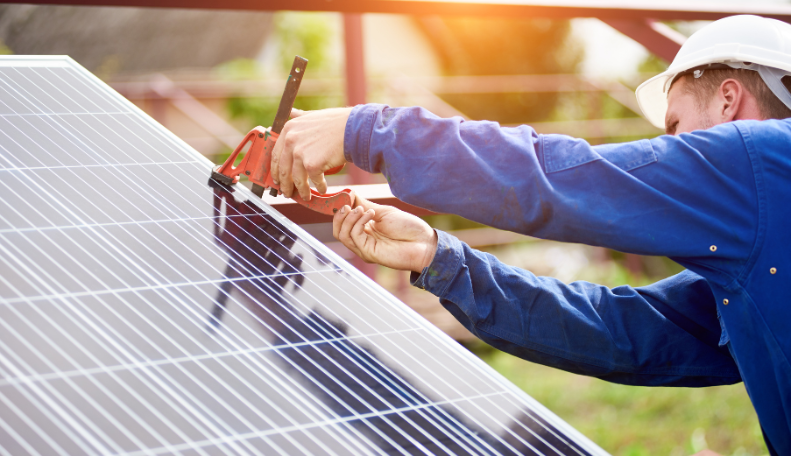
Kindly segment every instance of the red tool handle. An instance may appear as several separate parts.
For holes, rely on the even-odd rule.
[[[251,182],[264,188],[271,188],[281,194],[279,185],[274,183],[271,174],[271,153],[280,135],[259,126],[250,131],[231,154],[224,164],[214,169],[212,176],[221,182],[230,185],[237,182],[241,174],[246,175]],[[353,206],[355,199],[353,191],[347,189],[331,194],[323,194],[311,189],[311,201],[305,201],[296,192],[292,198],[298,203],[308,208],[327,215],[332,215],[346,205]],[[233,166],[234,161],[249,142],[249,148],[244,157],[237,166]],[[343,169],[343,165],[325,171],[325,174],[334,174]]]
[[[333,215],[345,205],[353,206],[355,200],[355,196],[353,191],[349,189],[345,189],[339,192],[328,194],[322,194],[313,189],[310,189],[311,195],[310,201],[306,201],[295,191],[292,197],[296,202],[312,210],[328,215]],[[265,154],[269,155],[280,135],[270,132],[264,147]],[[280,186],[274,183],[270,172],[268,172],[264,180],[263,187],[275,189],[280,193]],[[326,175],[336,174],[345,166],[343,165],[330,169],[325,172]]]
[[[355,195],[351,189],[345,189],[337,193],[325,194],[321,194],[311,188],[311,197],[310,201],[304,201],[297,192],[292,197],[296,202],[308,208],[321,213],[332,216],[344,206],[354,207]]]

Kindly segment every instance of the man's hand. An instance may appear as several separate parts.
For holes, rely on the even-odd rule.
[[[327,186],[324,176],[325,171],[345,164],[343,145],[346,122],[353,108],[335,108],[308,112],[292,109],[292,119],[286,123],[272,152],[271,171],[274,182],[279,185],[282,192],[286,197],[291,197],[295,187],[302,198],[307,202],[310,198],[309,180],[313,182],[320,193],[327,193]]]
[[[335,214],[333,222],[333,235],[366,262],[380,264],[394,269],[420,272],[432,262],[437,246],[437,237],[435,232],[424,220],[393,207],[379,205],[357,197],[355,209],[345,206]]]

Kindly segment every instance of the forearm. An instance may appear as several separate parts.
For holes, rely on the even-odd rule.
[[[437,295],[445,307],[475,335],[497,348],[531,361],[620,383],[643,385],[703,386],[738,382],[740,378],[733,360],[724,348],[719,348],[705,330],[695,330],[696,322],[687,324],[672,317],[666,309],[674,303],[661,303],[662,299],[702,300],[697,307],[713,304],[713,299],[704,287],[679,279],[658,288],[678,288],[670,294],[627,287],[612,289],[585,282],[578,282],[568,285],[554,279],[536,276],[524,270],[504,265],[491,255],[472,249],[446,233],[439,232],[439,245],[433,262],[418,278],[415,284]]]
[[[702,262],[715,263],[719,257],[747,261],[756,234],[755,217],[755,185],[749,172],[750,162],[737,129],[731,125],[678,138],[664,136],[654,140],[593,147],[585,141],[559,135],[538,135],[531,127],[505,128],[493,122],[469,122],[459,118],[441,119],[420,108],[390,108],[380,105],[356,106],[346,125],[344,148],[347,160],[371,172],[383,172],[395,196],[404,201],[439,212],[457,214],[486,225],[548,239],[602,246],[632,253],[673,257],[689,267]],[[729,245],[728,250],[709,251],[710,245]],[[733,150],[719,150],[716,144],[729,143]],[[735,276],[741,264],[732,261]]]

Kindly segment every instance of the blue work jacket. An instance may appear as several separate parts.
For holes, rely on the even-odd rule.
[[[493,122],[441,119],[420,108],[396,108],[372,104],[355,107],[346,125],[344,144],[347,160],[370,172],[383,172],[398,199],[438,212],[453,213],[484,224],[545,239],[588,244],[636,254],[669,256],[688,271],[646,287],[606,287],[584,282],[567,284],[506,265],[442,232],[433,263],[413,282],[439,296],[443,305],[474,334],[498,348],[528,360],[620,383],[638,385],[702,386],[734,383],[743,380],[774,454],[791,455],[791,214],[791,120],[737,121],[696,132],[619,144],[592,146],[585,141],[561,135],[538,135],[529,125],[506,129]]]

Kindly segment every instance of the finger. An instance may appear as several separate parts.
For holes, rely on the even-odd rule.
[[[309,201],[311,197],[310,188],[308,181],[308,174],[304,167],[301,156],[297,154],[293,157],[292,172],[293,182],[299,194],[304,201]]]
[[[361,256],[360,252],[351,237],[351,231],[355,224],[363,215],[363,211],[359,206],[350,212],[344,220],[339,233],[339,240],[348,248],[353,251],[356,255]]]
[[[291,118],[294,118],[299,117],[306,114],[306,111],[300,110],[302,109],[292,108],[291,113]]]
[[[372,210],[365,211],[352,228],[350,235],[351,239],[355,244],[359,251],[363,252],[364,256],[360,256],[367,261],[371,258],[370,252],[367,251],[366,246],[370,237],[370,236],[366,231],[366,224],[375,217],[375,211],[371,209]]]
[[[356,194],[355,193],[355,197],[354,206],[361,206],[365,210],[373,209],[376,210],[386,207],[372,202]]]
[[[333,220],[333,238],[340,240],[340,232],[343,222],[351,210],[351,206],[345,205],[334,215]]]
[[[278,177],[281,192],[287,197],[291,197],[293,192],[293,182],[291,177],[293,157],[293,142],[289,136],[281,136],[277,142],[276,146],[282,142],[282,147],[279,159],[279,164],[277,177]]]
[[[318,192],[323,194],[327,193],[328,186],[325,177],[323,173],[321,173],[310,177],[310,181],[314,183]]]

